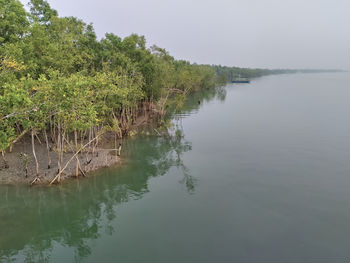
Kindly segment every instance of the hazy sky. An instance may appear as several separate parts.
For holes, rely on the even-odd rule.
[[[92,22],[97,34],[101,38],[107,32],[111,32],[123,37],[133,33],[144,35],[149,45],[155,44],[165,48],[177,59],[185,59],[192,62],[233,66],[261,67],[274,68],[335,68],[350,69],[350,0],[344,0],[170,0],[48,0],[52,7],[58,11],[60,16],[76,16],[88,23]],[[23,3],[29,2],[22,0]]]

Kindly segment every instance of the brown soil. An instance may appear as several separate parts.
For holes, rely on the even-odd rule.
[[[17,144],[12,153],[7,153],[6,158],[8,165],[7,169],[2,159],[0,162],[0,184],[12,184],[25,183],[30,184],[35,178],[35,163],[32,155],[31,144],[27,141],[22,141]],[[116,156],[115,151],[113,150],[98,148],[93,155],[90,153],[84,153],[79,154],[80,163],[84,172],[87,173],[103,167],[107,167],[120,162],[120,157]],[[49,169],[48,166],[48,158],[46,145],[42,144],[36,144],[36,152],[39,164],[39,177],[40,181],[38,183],[48,184],[57,174],[58,169],[57,154],[51,150],[49,153],[52,161]],[[76,159],[74,158],[69,164],[62,174],[61,179],[65,179],[71,177],[75,177]],[[72,152],[66,152],[63,157],[63,166],[70,160],[73,154]],[[26,178],[25,165],[25,159],[24,154],[27,154],[28,162],[28,172]],[[83,176],[80,171],[78,176]]]
[[[35,174],[35,164],[32,152],[31,143],[29,136],[25,137],[15,145],[11,153],[6,153],[7,168],[0,154],[0,184],[18,184],[22,183],[27,184],[31,184],[36,177]],[[95,154],[83,152],[79,154],[80,163],[85,174],[103,167],[107,167],[115,164],[119,165],[121,161],[120,157],[116,155],[116,151],[110,146],[114,144],[114,134],[105,134],[103,137],[100,148],[95,149]],[[49,169],[48,166],[48,155],[46,145],[44,140],[41,144],[36,140],[35,149],[39,164],[39,180],[34,183],[39,184],[49,184],[52,179],[54,179],[58,172],[57,153],[53,151],[49,152],[51,159],[51,164]],[[152,122],[153,114],[148,114],[139,116],[131,129],[135,130]],[[61,175],[61,180],[69,178],[75,177],[76,163],[76,159],[74,158]],[[68,151],[63,154],[62,168],[70,160],[74,153]],[[28,171],[26,177],[25,164],[26,158]],[[84,175],[79,172],[80,177]]]

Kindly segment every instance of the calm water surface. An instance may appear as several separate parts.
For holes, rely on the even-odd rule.
[[[129,139],[124,143],[123,156],[129,160],[121,167],[104,169],[88,179],[66,182],[57,187],[0,186],[0,262],[175,262],[309,262],[350,262],[350,75],[345,73],[329,74],[283,75],[260,78],[247,85],[229,85],[217,91],[198,93],[186,105],[186,110],[174,119],[174,130],[170,134],[180,134],[179,129],[184,136],[170,136],[162,138],[152,136]]]

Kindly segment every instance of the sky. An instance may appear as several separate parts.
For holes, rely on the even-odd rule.
[[[350,0],[344,0],[97,0],[49,0],[51,7],[57,10],[60,16],[75,16],[87,23],[92,23],[99,38],[103,37],[106,32],[113,33],[122,37],[135,33],[145,36],[149,46],[155,44],[166,49],[177,59],[182,59],[201,64],[219,64],[229,66],[251,67],[258,68],[287,68],[350,69]],[[25,4],[29,1],[21,0]]]

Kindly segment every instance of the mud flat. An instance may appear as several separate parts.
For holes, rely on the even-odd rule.
[[[7,153],[6,156],[7,166],[2,159],[0,162],[0,184],[19,184],[17,183],[30,184],[36,178],[35,173],[35,162],[31,150],[31,145],[29,141],[23,140],[16,145],[11,153]],[[106,149],[102,147],[95,149],[94,153],[90,152],[82,152],[79,156],[81,167],[85,175],[90,172],[100,168],[120,164],[121,160],[119,156],[116,155],[116,150],[110,149]],[[35,183],[43,184],[47,184],[54,179],[58,171],[58,159],[57,154],[53,151],[48,151],[51,159],[51,164],[48,168],[48,152],[45,144],[40,144],[36,146],[36,152],[39,164],[39,181]],[[60,179],[65,179],[75,177],[76,167],[76,158],[74,158],[68,165],[62,174]],[[64,153],[62,162],[64,166],[72,157],[74,153],[69,151]],[[84,176],[80,170],[79,172],[79,176]],[[26,161],[27,163],[27,172],[26,169]]]

